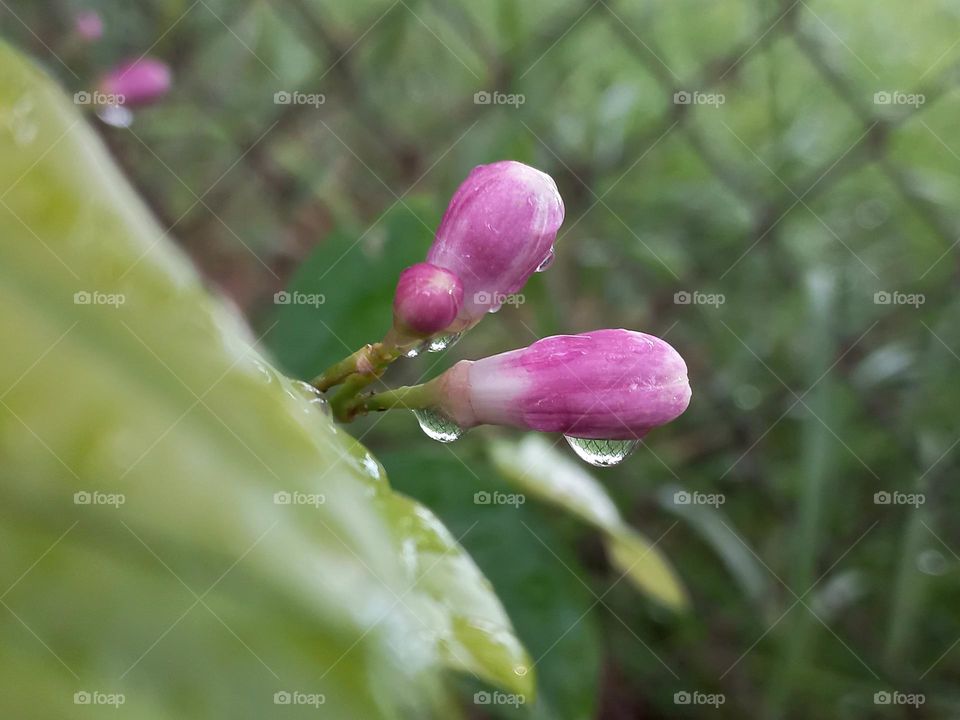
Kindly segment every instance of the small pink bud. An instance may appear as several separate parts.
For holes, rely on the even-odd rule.
[[[685,362],[667,342],[646,334],[622,329],[605,329],[582,334],[548,337],[524,348],[474,361],[461,361],[437,380],[438,409],[463,429],[482,424],[506,425],[547,432],[558,432],[577,438],[615,440],[638,439],[655,427],[669,422],[683,413],[692,397]]]
[[[103,32],[103,23],[99,14],[91,10],[79,12],[74,18],[74,28],[76,35],[86,42],[91,42],[101,39]]]
[[[454,321],[463,303],[464,290],[461,281],[453,272],[424,261],[407,268],[400,275],[394,298],[394,320],[396,328],[404,335],[423,338],[431,336],[444,330]]]
[[[135,60],[126,62],[117,67],[102,78],[99,89],[106,94],[110,94],[123,98],[122,104],[128,106],[145,105],[156,101],[168,92],[172,82],[171,72],[168,64],[153,58],[145,57]]]
[[[555,183],[550,176],[529,166],[513,161],[502,161],[474,168],[453,196],[436,234],[436,239],[427,256],[429,262],[451,270],[462,280],[464,291],[464,301],[454,330],[463,330],[477,323],[485,313],[500,306],[507,296],[520,290],[533,272],[550,258],[558,229],[564,217],[564,207]]]

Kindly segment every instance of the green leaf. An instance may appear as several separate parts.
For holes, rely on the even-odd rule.
[[[635,587],[663,605],[677,612],[688,608],[689,601],[686,591],[667,560],[647,538],[625,527],[609,535],[606,545],[612,565],[618,569]]]
[[[256,341],[232,307],[208,294],[192,268],[122,179],[96,136],[53,84],[4,45],[0,48],[0,302],[6,311],[0,316],[0,443],[4,480],[0,487],[0,556],[8,572],[0,610],[0,671],[19,688],[3,702],[11,716],[88,717],[73,693],[123,694],[129,718],[274,717],[278,692],[322,697],[325,716],[379,718],[450,716],[437,681],[441,658],[433,638],[451,628],[444,651],[470,649],[480,670],[505,682],[522,652],[481,574],[435,519],[395,498],[385,518],[382,506],[392,498],[380,465],[358,442],[333,425],[309,388],[276,372],[256,349]],[[408,594],[410,577],[398,555],[425,569],[423,583]],[[393,535],[397,522],[419,529],[418,542],[398,544]],[[284,715],[313,717],[318,707],[294,703]],[[466,622],[489,621],[499,646]],[[463,584],[445,587],[451,576]]]
[[[497,686],[533,698],[535,688],[531,660],[515,635],[508,617],[488,580],[443,524],[430,510],[413,500],[394,493],[385,498],[388,518],[392,521],[411,585],[431,602],[423,620],[428,636],[435,637],[447,666],[475,675]]]
[[[681,518],[697,531],[717,554],[746,595],[757,607],[761,607],[765,598],[769,597],[769,573],[760,563],[757,557],[733,529],[732,522],[718,509],[709,505],[694,503],[679,503],[674,500],[676,493],[681,492],[680,485],[667,485],[657,493],[660,506]]]
[[[619,512],[603,486],[581,465],[559,452],[554,445],[540,435],[528,434],[518,442],[494,440],[490,443],[491,456],[496,467],[510,481],[530,494],[560,507],[602,530],[617,530],[624,524]]]
[[[490,441],[490,451],[494,464],[505,478],[534,496],[560,507],[602,531],[613,565],[621,570],[633,585],[654,600],[674,610],[683,610],[688,604],[687,593],[678,577],[663,554],[647,539],[626,525],[604,487],[583,467],[564,455],[543,436],[530,434],[517,443],[501,440]]]
[[[508,494],[513,490],[504,484],[479,445],[469,437],[451,446],[430,445],[381,454],[396,486],[430,506],[465,546],[503,600],[519,638],[536,662],[537,702],[526,701],[517,712],[506,706],[490,709],[494,716],[532,718],[539,720],[587,720],[596,717],[602,652],[597,613],[590,612],[596,598],[587,590],[589,579],[570,547],[570,541],[530,505],[476,504],[474,496],[485,491]],[[475,685],[467,694],[469,704],[473,692],[482,688]]]

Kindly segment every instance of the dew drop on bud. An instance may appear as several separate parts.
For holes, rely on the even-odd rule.
[[[451,347],[459,341],[461,334],[459,333],[438,336],[428,341],[426,349],[430,353],[441,352]]]
[[[446,443],[453,442],[463,435],[464,430],[444,416],[432,409],[419,409],[413,411],[423,432],[433,440]]]
[[[536,272],[543,272],[549,268],[553,263],[555,259],[555,251],[553,247],[551,247],[548,253],[536,269]]]
[[[564,436],[570,446],[581,459],[592,465],[600,467],[608,467],[618,464],[630,456],[639,444],[639,440],[632,439],[622,440],[604,440],[579,438]]]

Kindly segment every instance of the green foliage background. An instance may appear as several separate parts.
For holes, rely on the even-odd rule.
[[[105,39],[88,49],[69,41],[69,18],[82,4],[9,1],[0,11],[4,36],[40,62],[71,92],[92,88],[97,73],[119,59],[148,52],[172,63],[177,82],[169,99],[137,116],[131,129],[97,128],[153,213],[217,288],[236,301],[283,370],[303,378],[387,329],[392,288],[400,268],[423,257],[448,197],[473,165],[506,157],[529,162],[555,176],[568,208],[554,266],[525,287],[525,303],[488,319],[449,352],[405,362],[387,376],[391,386],[434,375],[453,362],[524,345],[543,335],[624,326],[666,337],[688,359],[695,396],[678,423],[653,433],[630,462],[596,473],[626,519],[669,557],[691,598],[687,613],[668,613],[619,580],[596,530],[531,497],[522,507],[475,505],[474,492],[518,490],[490,449],[516,434],[477,430],[450,447],[429,443],[403,413],[367,419],[350,429],[381,460],[394,486],[434,509],[487,574],[537,667],[539,700],[519,710],[471,704],[474,680],[460,681],[470,716],[518,715],[547,718],[722,717],[949,717],[957,712],[960,534],[954,522],[959,351],[956,297],[960,142],[956,130],[960,8],[944,0],[922,5],[812,1],[736,3],[508,0],[458,4],[432,0],[325,2],[321,0],[90,2],[106,19]],[[272,296],[282,289],[323,294],[321,306],[277,306]],[[925,694],[923,708],[874,704],[877,691]],[[680,489],[724,495],[720,509],[674,503]],[[675,692],[724,693],[723,706],[677,705]],[[274,104],[279,91],[325,94],[320,107]],[[875,492],[924,493],[921,507],[876,504]],[[523,94],[521,106],[474,104],[478,90]],[[723,104],[675,104],[677,91],[723,94]],[[876,104],[877,92],[921,93],[922,105]],[[923,294],[922,306],[876,303],[877,293]],[[677,303],[678,292],[723,295],[720,305]],[[24,569],[4,566],[11,583]]]

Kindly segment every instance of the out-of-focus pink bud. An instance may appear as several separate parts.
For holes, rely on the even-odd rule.
[[[100,83],[100,91],[123,98],[122,104],[128,106],[144,105],[156,101],[169,91],[172,81],[171,71],[167,64],[155,58],[146,57],[123,63],[103,77]]]
[[[77,36],[87,42],[91,42],[101,39],[103,32],[103,23],[99,14],[94,11],[90,10],[78,13],[74,18],[74,29]]]
[[[460,280],[453,272],[430,263],[423,262],[406,268],[400,275],[393,302],[395,328],[403,335],[422,338],[431,336],[445,329],[454,321],[463,303],[464,291]]]
[[[650,335],[621,329],[606,329],[582,334],[547,337],[527,347],[475,361],[461,361],[437,379],[437,409],[462,428],[483,424],[506,425],[541,431],[558,432],[577,438],[616,440],[639,439],[651,429],[677,418],[688,406],[691,394],[685,361],[668,343]]]
[[[455,326],[451,330],[459,331],[476,324],[486,312],[497,308],[506,301],[508,296],[520,290],[533,272],[550,261],[557,232],[564,216],[564,207],[555,183],[549,175],[524,164],[513,161],[502,161],[474,168],[455,193],[447,209],[427,257],[429,262],[453,271],[463,281],[464,301]]]

